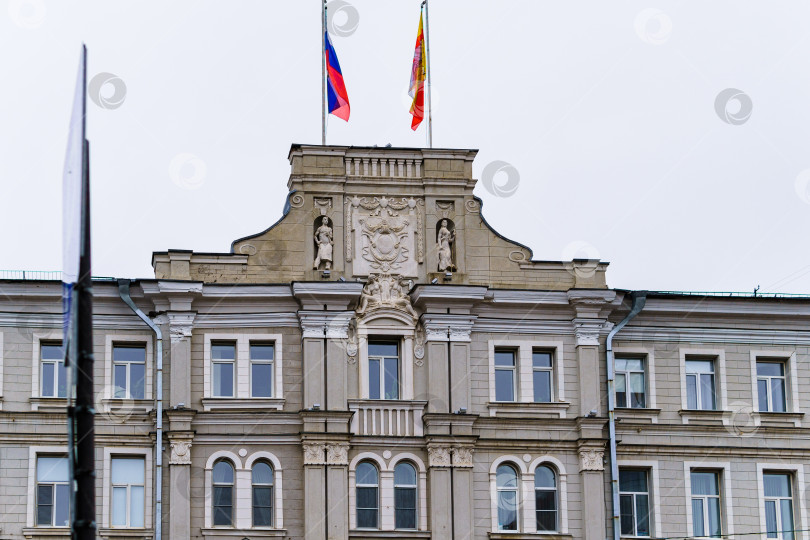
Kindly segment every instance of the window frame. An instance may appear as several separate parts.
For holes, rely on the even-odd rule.
[[[135,456],[123,454],[111,455],[110,468],[110,479],[109,496],[110,503],[109,507],[110,517],[109,527],[118,529],[140,529],[146,527],[146,493],[147,489],[146,476],[146,461],[144,456]],[[112,481],[112,466],[116,459],[137,459],[141,461],[143,465],[143,476],[144,480],[142,484],[117,484]],[[133,526],[131,523],[131,505],[132,487],[142,487],[144,491],[144,507],[143,511],[144,519],[144,524],[140,526]],[[115,489],[125,487],[126,505],[125,525],[113,525],[112,513],[114,509]]]
[[[394,401],[403,399],[403,345],[402,340],[386,337],[370,336],[365,343],[366,349],[367,366],[366,379],[368,382],[368,399],[378,401]],[[389,398],[385,397],[385,368],[386,360],[390,360],[395,357],[389,356],[380,356],[371,354],[370,349],[373,344],[381,344],[396,345],[397,349],[396,361],[397,363],[397,396],[393,398]],[[372,361],[379,361],[379,398],[371,398],[372,381],[371,378],[370,367]]]
[[[275,359],[276,357],[276,343],[272,341],[255,340],[251,339],[248,346],[249,380],[249,395],[251,399],[271,399],[276,397],[275,381],[276,373]],[[253,396],[253,369],[254,365],[271,365],[271,373],[270,396]],[[256,359],[252,358],[251,350],[254,345],[257,346],[272,346],[273,350],[273,356],[272,360]]]
[[[519,410],[527,412],[543,410],[558,414],[560,418],[565,418],[570,404],[566,399],[564,374],[567,367],[565,360],[565,345],[563,341],[537,339],[519,340],[506,340],[494,339],[488,341],[488,373],[489,385],[488,390],[489,400],[487,404],[490,416],[496,416],[499,410]],[[495,364],[494,357],[496,349],[516,349],[515,384],[515,400],[511,402],[496,400],[495,389]],[[534,402],[533,367],[533,351],[552,352],[552,386],[554,394],[551,402]]]
[[[642,363],[642,370],[614,369],[614,396],[617,408],[630,409],[647,409],[651,408],[650,403],[649,390],[650,386],[648,372],[648,361],[646,355],[642,355],[629,353],[614,353],[614,367],[617,360],[640,360]],[[644,405],[640,407],[636,407],[632,406],[632,401],[630,397],[630,375],[635,373],[641,373],[643,377],[644,391],[643,395]],[[616,389],[618,386],[618,378],[621,374],[625,379],[625,406],[619,405],[619,393]]]
[[[211,398],[224,399],[233,399],[237,397],[238,376],[237,363],[239,354],[238,347],[238,341],[225,339],[217,339],[210,342],[210,349],[219,346],[231,346],[233,349],[233,359],[214,359],[212,352],[210,359],[210,369],[211,373],[209,390]],[[217,386],[216,365],[230,365],[232,370],[232,382],[230,395],[217,395],[216,390]]]
[[[727,410],[728,405],[727,394],[725,355],[725,349],[691,348],[684,347],[679,350],[681,386],[682,422],[686,423],[696,414],[714,413],[719,414]],[[686,370],[686,359],[713,359],[715,378],[714,376],[715,409],[711,410],[701,409],[689,409],[688,404]]]
[[[420,515],[419,508],[420,504],[419,475],[419,470],[416,464],[407,459],[402,459],[391,467],[393,475],[393,492],[394,530],[411,531],[419,530],[419,523]],[[413,510],[414,516],[414,527],[406,528],[397,527],[396,523],[399,510],[396,503],[396,493],[398,489],[406,489],[414,491],[414,506]],[[414,483],[402,485],[396,483],[396,469],[401,466],[409,466],[413,470],[414,476]]]
[[[153,526],[153,507],[152,503],[154,479],[152,465],[153,448],[104,447],[103,451],[102,478],[102,499],[100,503],[100,523],[102,528],[109,528],[133,530],[147,529]],[[111,526],[112,518],[112,459],[117,457],[128,458],[143,458],[144,462],[144,527],[115,527]]]
[[[775,471],[767,470],[762,473],[762,477],[763,486],[765,483],[765,476],[782,476],[787,477],[790,496],[769,496],[763,491],[761,495],[765,506],[761,509],[765,512],[767,524],[767,506],[768,502],[774,502],[776,507],[776,511],[775,515],[777,524],[776,529],[777,536],[773,537],[768,536],[767,525],[766,528],[766,538],[775,538],[781,540],[785,540],[783,531],[787,530],[782,522],[781,505],[780,503],[786,500],[790,502],[791,516],[792,521],[791,530],[795,532],[795,525],[796,521],[795,516],[796,512],[794,495],[795,491],[793,474],[785,471]]]
[[[521,516],[520,509],[522,505],[521,494],[523,485],[522,478],[521,469],[517,464],[510,461],[504,461],[495,466],[495,488],[496,494],[494,511],[497,517],[496,522],[497,527],[495,532],[504,533],[517,533],[521,531]],[[501,498],[501,493],[514,493],[515,496],[516,506],[514,510],[515,514],[515,529],[510,529],[504,528],[500,520]],[[512,470],[515,475],[515,481],[516,485],[514,488],[499,486],[497,481],[498,471],[501,467],[506,467]]]
[[[779,415],[796,415],[801,414],[801,396],[798,389],[797,372],[797,356],[795,351],[785,350],[756,349],[750,351],[751,365],[751,383],[754,409],[759,413]],[[757,365],[758,361],[775,362],[783,362],[785,373],[785,390],[786,412],[759,411],[759,403]],[[793,418],[794,424],[798,427],[801,423],[801,419]]]
[[[555,403],[557,392],[555,382],[555,372],[557,363],[555,351],[554,349],[539,347],[533,347],[531,352],[532,356],[532,395],[534,403]],[[548,401],[537,401],[537,393],[536,382],[534,376],[538,372],[548,373],[549,389],[549,395],[550,397]],[[550,358],[550,367],[538,367],[534,365],[534,354],[549,354]]]
[[[148,349],[146,342],[134,341],[113,341],[112,346],[112,352],[110,359],[112,363],[112,376],[109,382],[114,393],[115,389],[115,369],[117,365],[121,365],[126,366],[126,377],[125,396],[121,397],[113,395],[112,399],[139,400],[144,400],[149,399],[150,395],[147,391]],[[116,348],[120,348],[143,349],[144,353],[143,365],[144,367],[144,396],[136,398],[132,396],[132,385],[131,368],[132,364],[140,364],[140,362],[115,362],[115,352]]]
[[[649,468],[639,467],[620,466],[619,467],[619,497],[630,496],[632,500],[633,520],[633,533],[629,534],[622,532],[621,537],[646,538],[651,538],[653,535],[653,529],[652,494],[650,493],[651,481],[651,476]],[[646,478],[647,491],[622,491],[621,486],[621,474],[622,470],[643,472]],[[638,535],[638,525],[639,517],[637,513],[637,496],[642,495],[647,496],[647,509],[648,535]]]
[[[358,461],[354,468],[355,478],[354,492],[355,500],[355,522],[357,530],[381,530],[381,489],[381,468],[379,463],[372,459],[363,459]],[[372,508],[360,508],[358,502],[358,489],[368,489],[372,488],[376,490],[376,505],[373,509],[376,513],[376,527],[363,527],[359,525],[360,520],[359,515],[360,510],[372,510]],[[356,479],[356,471],[362,464],[368,464],[375,470],[376,478],[376,484],[360,484]]]
[[[519,382],[518,384],[519,374],[520,356],[519,349],[510,347],[504,347],[496,346],[494,350],[494,355],[508,353],[512,355],[512,366],[500,366],[493,361],[493,379],[495,386],[493,389],[493,401],[497,403],[513,403],[519,401]],[[512,399],[506,400],[499,400],[497,397],[497,371],[508,372],[511,374],[512,383],[511,387]]]
[[[688,410],[693,411],[712,411],[723,410],[718,408],[717,366],[714,358],[692,356],[686,358],[684,367],[686,375],[687,403]],[[702,382],[705,376],[711,377],[711,409],[703,406],[707,396],[703,395],[705,391]],[[687,368],[690,363],[699,363],[708,363],[711,367],[711,371],[695,370],[691,372]],[[689,406],[689,398],[690,378],[694,378],[695,396],[695,407]]]
[[[39,458],[53,458],[64,459],[67,467],[67,455],[57,454],[46,452],[36,453],[34,467],[35,475],[33,479],[34,485],[34,507],[33,511],[35,516],[33,526],[40,528],[47,528],[70,529],[70,522],[66,525],[54,525],[56,503],[56,486],[62,486],[69,487],[70,483],[70,479],[65,481],[39,482],[38,476],[39,470]],[[52,486],[51,494],[50,515],[50,519],[48,524],[40,524],[38,519],[40,503],[39,496],[40,486]],[[67,508],[68,520],[70,515],[70,502],[68,499],[68,510]]]
[[[758,496],[758,505],[760,517],[760,529],[764,535],[767,528],[765,511],[764,482],[763,475],[768,473],[777,474],[788,474],[791,478],[791,484],[793,504],[793,510],[794,530],[806,529],[808,522],[806,488],[804,477],[804,467],[802,463],[764,463],[758,462],[756,467]],[[797,540],[806,538],[806,534],[797,532],[794,536]]]
[[[275,500],[276,494],[276,471],[271,460],[261,457],[252,462],[249,470],[251,475],[250,483],[251,493],[251,528],[258,529],[274,528],[276,516]],[[254,493],[257,486],[261,488],[270,488],[270,525],[256,525],[255,520],[256,516],[255,511],[256,510]],[[272,483],[261,483],[257,484],[253,479],[253,471],[258,464],[264,464],[270,467],[272,478]]]
[[[44,359],[42,353],[43,347],[53,347],[57,346],[62,349],[63,345],[61,340],[41,339],[38,342],[36,351],[39,359],[37,368],[39,372],[39,386],[38,397],[46,399],[66,399],[67,395],[67,372],[65,372],[65,390],[66,394],[63,396],[58,395],[59,372],[60,370],[58,366],[61,364],[64,370],[64,355],[61,360],[57,359]],[[44,395],[44,386],[45,380],[44,367],[46,363],[54,365],[53,369],[52,382],[54,391],[54,395]]]
[[[236,464],[227,457],[219,457],[213,464],[211,470],[212,475],[211,478],[211,526],[215,528],[220,528],[231,529],[236,528],[236,521],[237,513],[236,509],[237,493],[237,469]],[[231,492],[230,517],[230,524],[215,524],[217,506],[214,491],[217,487],[225,488],[230,486]],[[219,463],[225,463],[230,466],[233,474],[233,481],[230,483],[216,483],[214,479],[213,472],[216,467]]]
[[[761,359],[759,357],[756,361],[757,376],[756,374],[757,388],[756,401],[758,412],[779,413],[785,413],[790,411],[790,398],[788,388],[788,370],[786,364],[783,360],[766,358]],[[774,410],[772,384],[774,380],[781,380],[784,400],[783,406],[784,410]],[[782,376],[772,375],[759,375],[758,368],[760,364],[771,364],[780,366],[782,370]],[[760,401],[759,382],[763,380],[766,384],[765,389],[767,405],[765,410],[760,409]]]
[[[560,519],[561,510],[560,505],[560,477],[559,473],[554,466],[549,463],[545,462],[539,464],[532,469],[533,483],[533,491],[535,502],[534,514],[535,530],[539,533],[559,533],[561,524]],[[542,510],[537,507],[537,491],[542,491],[547,492],[552,491],[554,494],[554,506],[555,504],[554,515],[555,525],[554,529],[548,530],[545,529],[541,530],[537,527],[538,519],[538,512],[548,512],[548,510]],[[536,480],[537,470],[542,467],[551,471],[555,484],[553,488],[543,487],[538,487]]]
[[[686,498],[687,520],[688,533],[691,537],[694,530],[692,506],[692,496],[691,471],[718,472],[720,507],[721,534],[725,537],[734,535],[734,525],[733,504],[729,503],[733,500],[733,496],[729,474],[731,467],[729,462],[684,461],[684,487]],[[712,537],[698,537],[702,538],[714,538]]]

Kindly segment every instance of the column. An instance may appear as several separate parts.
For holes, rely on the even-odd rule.
[[[451,447],[447,445],[433,444],[429,443],[427,447],[429,459],[430,489],[430,520],[429,527],[432,533],[432,538],[438,540],[446,540],[452,538],[452,512],[451,503],[452,499],[451,478]]]
[[[582,513],[585,540],[603,540],[606,536],[605,493],[604,462],[604,447],[581,446],[579,451],[580,463],[580,472],[582,489],[583,505]]]
[[[326,532],[326,512],[325,473],[324,469],[326,446],[323,442],[313,442],[303,441],[304,467],[304,522],[305,526],[304,535],[305,540],[323,540]]]
[[[187,540],[190,536],[191,529],[190,500],[190,482],[192,438],[193,434],[191,431],[168,433],[171,451],[169,463],[169,533],[169,540]]]
[[[473,495],[474,491],[473,478],[473,446],[454,446],[452,458],[453,490],[453,527],[455,539],[469,539],[473,537],[474,525],[474,516]]]
[[[327,518],[327,540],[345,540],[348,536],[348,455],[349,443],[335,443],[327,445],[326,450],[327,466],[327,505],[328,509]]]
[[[191,391],[190,387],[191,375],[191,339],[193,324],[196,314],[195,312],[186,312],[168,311],[167,316],[170,332],[170,388],[169,407],[191,406]]]

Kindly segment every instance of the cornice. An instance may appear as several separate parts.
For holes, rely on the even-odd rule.
[[[469,342],[471,333],[477,316],[473,315],[439,314],[428,313],[424,313],[421,318],[422,324],[425,330],[426,337],[426,341],[442,341]]]
[[[292,287],[293,295],[301,304],[305,310],[322,310],[325,305],[334,310],[347,310],[351,304],[358,300],[365,284],[361,282],[349,282],[331,281],[329,282],[293,282]]]
[[[289,312],[271,313],[218,313],[198,314],[194,324],[195,328],[232,328],[255,327],[299,327],[299,320],[294,312]]]
[[[419,285],[414,288],[410,295],[414,305],[426,308],[435,307],[447,308],[448,307],[471,307],[477,303],[483,301],[487,292],[487,288],[483,286],[451,285]]]
[[[348,327],[351,320],[355,316],[355,311],[314,311],[300,310],[298,314],[303,335],[303,338],[321,338],[346,339],[348,336]]]

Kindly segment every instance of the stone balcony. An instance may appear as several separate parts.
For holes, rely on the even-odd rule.
[[[382,400],[350,400],[348,404],[349,410],[354,413],[351,420],[350,430],[353,435],[406,437],[413,436],[420,437],[424,434],[422,415],[426,405],[426,401]]]

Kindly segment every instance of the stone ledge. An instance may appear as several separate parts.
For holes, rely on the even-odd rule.
[[[284,538],[287,534],[287,529],[265,529],[251,528],[243,529],[234,527],[232,528],[226,528],[201,528],[200,531],[203,536],[212,540],[222,539],[241,538],[261,539],[264,538]]]
[[[573,540],[573,535],[564,533],[548,532],[525,533],[500,531],[501,532],[487,532],[489,538],[495,540]]]
[[[525,416],[537,418],[565,418],[567,410],[571,407],[571,402],[560,402],[539,403],[531,402],[487,402],[486,405],[489,411],[489,416],[494,417],[504,417]]]
[[[32,527],[28,528],[24,528],[22,532],[24,537],[36,540],[41,538],[62,537],[70,537],[71,532],[69,527]]]
[[[377,539],[400,538],[431,538],[431,531],[407,530],[395,530],[391,531],[375,530],[350,530],[348,538],[351,539]]]
[[[615,414],[617,421],[628,424],[631,423],[657,423],[661,410],[660,408],[635,408],[617,407],[615,410]]]
[[[150,529],[140,528],[98,528],[98,534],[100,538],[106,538],[125,539],[129,538],[133,539],[150,539],[154,537],[154,531]]]
[[[282,411],[285,403],[285,398],[202,398],[203,411],[207,412],[218,410],[264,409],[277,410]]]

